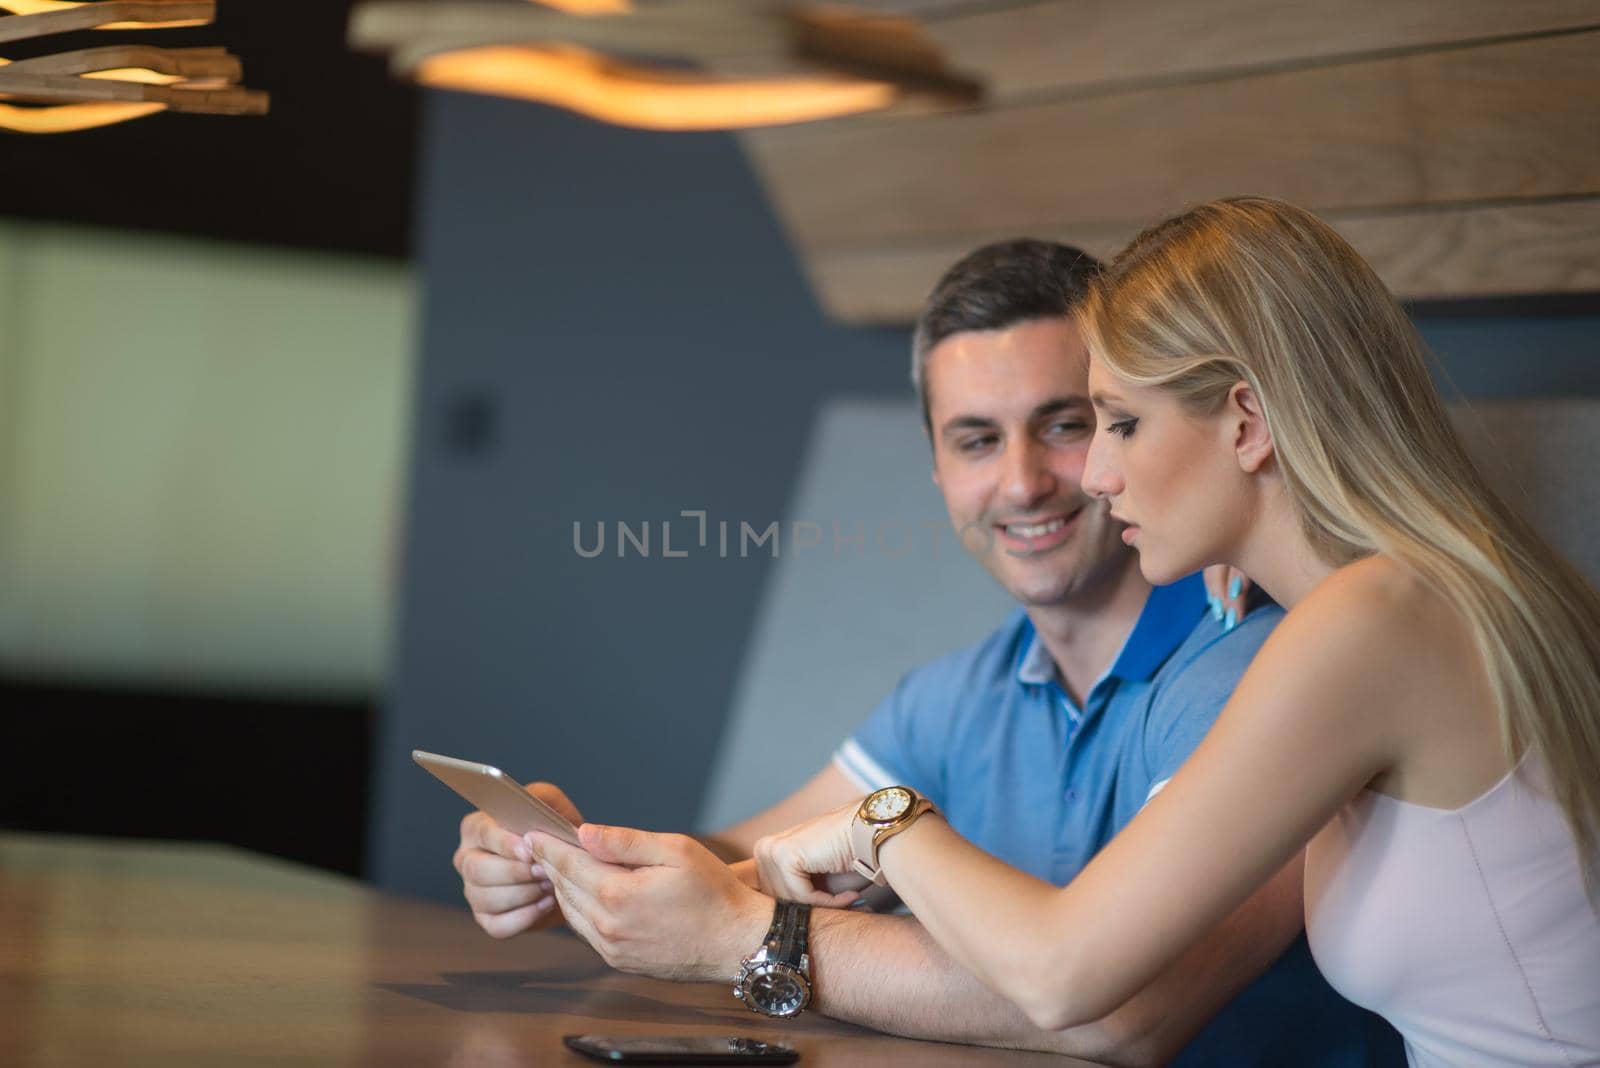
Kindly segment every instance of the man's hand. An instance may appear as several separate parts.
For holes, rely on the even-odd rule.
[[[460,842],[452,863],[462,878],[464,894],[480,927],[494,938],[506,939],[529,930],[546,928],[562,921],[549,878],[538,864],[524,839],[503,827],[480,810],[465,817],[461,823]],[[576,825],[583,821],[580,812],[559,788],[549,783],[533,783],[526,790],[555,809]]]
[[[657,834],[627,828],[585,824],[579,830],[583,851],[537,831],[526,837],[552,884],[568,923],[615,969],[664,979],[698,981],[730,981],[738,970],[740,961],[758,948],[771,922],[774,902],[740,879],[737,873],[694,839],[678,834]]]

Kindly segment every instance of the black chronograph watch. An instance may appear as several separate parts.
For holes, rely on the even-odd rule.
[[[734,980],[733,995],[752,1011],[774,1018],[793,1018],[804,1010],[811,1000],[810,963],[807,944],[811,906],[782,900],[776,903],[772,924],[761,947],[751,956],[742,961],[740,971]]]

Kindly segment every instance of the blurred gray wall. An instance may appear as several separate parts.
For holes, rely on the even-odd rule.
[[[1535,528],[1595,583],[1600,585],[1600,480],[1595,473],[1600,470],[1600,398],[1586,397],[1516,399],[1479,398],[1453,406],[1452,419],[1478,465],[1498,494],[1532,523]]]
[[[788,522],[817,525],[820,543],[815,550],[787,555],[774,563],[766,583],[696,828],[709,831],[733,823],[781,799],[826,764],[835,749],[885,697],[908,668],[982,639],[1016,604],[961,548],[932,480],[919,403],[908,397],[892,400],[834,399],[823,405],[812,427]]]
[[[936,556],[924,520],[942,517],[914,407],[906,400],[904,332],[842,328],[821,319],[764,196],[731,138],[711,135],[654,135],[615,129],[513,102],[434,94],[428,100],[420,225],[424,318],[404,552],[403,603],[389,703],[380,730],[369,863],[376,881],[392,889],[459,901],[450,855],[465,806],[408,761],[413,747],[498,763],[515,776],[561,781],[591,818],[673,829],[716,824],[775,798],[810,773],[908,666],[985,632],[1007,605],[942,527]],[[1592,308],[1555,316],[1477,312],[1425,317],[1421,325],[1454,385],[1467,397],[1600,396],[1600,316]],[[629,543],[619,559],[616,522],[652,531],[648,557]],[[758,533],[779,521],[780,553],[739,541],[741,521]],[[913,529],[912,551],[892,557],[876,534],[898,546],[902,519]],[[587,552],[605,524],[605,550],[590,560],[574,549],[573,523]],[[660,524],[670,526],[673,557],[664,556]],[[706,545],[697,521],[683,510],[706,511]],[[724,557],[719,523],[731,531]]]
[[[844,329],[821,318],[764,195],[731,137],[637,133],[510,101],[432,93],[427,108],[419,224],[424,314],[405,539],[402,608],[389,702],[379,733],[369,865],[378,883],[445,899],[459,896],[449,861],[464,805],[408,761],[414,747],[500,764],[515,777],[563,782],[589,816],[659,828],[686,828],[695,818],[771,560],[770,546],[738,554],[739,523],[761,532],[785,515],[818,403],[836,393],[895,394],[907,375],[899,332]],[[651,527],[650,554],[617,555],[616,523]],[[606,551],[588,560],[574,549],[573,523],[590,549],[599,523],[607,527]],[[686,510],[705,510],[711,537],[703,550]],[[717,523],[731,522],[734,546],[727,559],[717,551]],[[671,558],[661,543],[663,522],[671,531]]]

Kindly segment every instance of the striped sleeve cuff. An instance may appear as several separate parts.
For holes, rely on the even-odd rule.
[[[900,779],[889,772],[868,754],[852,737],[846,740],[833,755],[833,762],[862,792],[869,792],[885,787],[900,784]]]
[[[1156,782],[1149,788],[1144,804],[1147,804],[1168,785],[1170,781],[1170,777]]]

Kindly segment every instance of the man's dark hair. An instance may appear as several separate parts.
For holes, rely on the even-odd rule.
[[[911,377],[919,396],[925,427],[932,431],[925,370],[928,353],[946,338],[963,332],[1001,330],[1029,320],[1065,317],[1082,301],[1095,274],[1102,268],[1100,262],[1076,247],[1034,239],[1015,239],[985,245],[966,255],[947,271],[931,292],[915,325]]]

